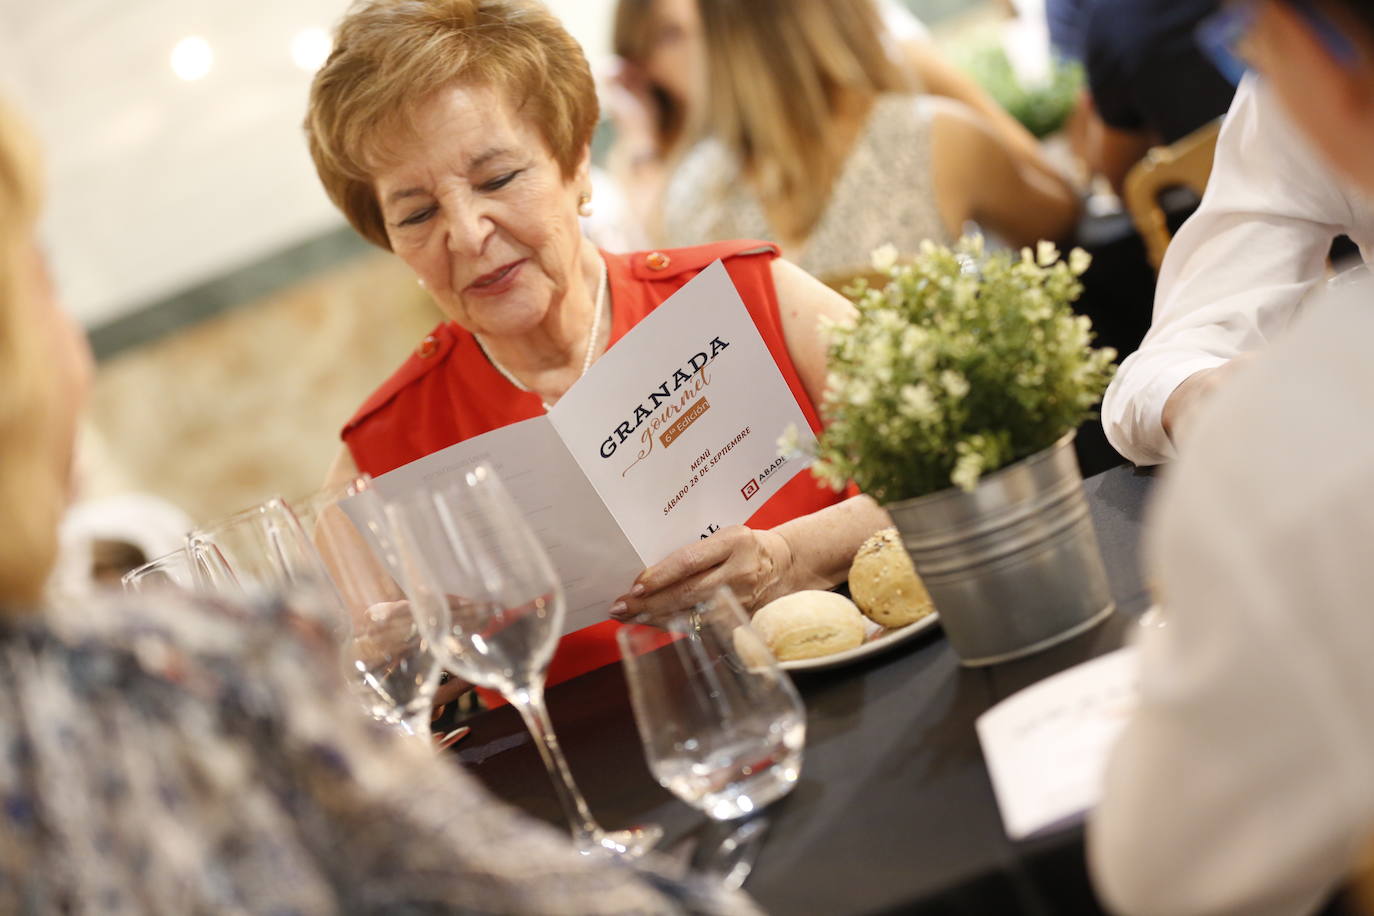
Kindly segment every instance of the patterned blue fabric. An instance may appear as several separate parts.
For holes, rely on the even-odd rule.
[[[136,607],[121,599],[46,610],[40,615],[5,614],[0,621],[0,913],[542,913],[755,912],[745,898],[574,853],[563,835],[497,803],[452,761],[367,719],[343,681],[325,637],[279,608],[248,614],[227,607],[141,597]]]

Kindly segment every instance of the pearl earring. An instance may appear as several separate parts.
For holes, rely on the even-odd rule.
[[[584,218],[592,216],[592,211],[590,205],[591,199],[591,195],[584,191],[579,197],[577,210],[579,215]]]
[[[420,288],[425,289],[426,287],[425,279],[417,277],[416,280],[417,284]]]

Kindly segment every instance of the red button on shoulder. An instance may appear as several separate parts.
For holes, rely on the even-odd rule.
[[[439,349],[439,339],[434,335],[427,335],[416,349],[416,355],[423,359],[431,358]]]
[[[666,254],[658,251],[650,252],[646,257],[646,264],[649,269],[658,271],[663,270],[670,266],[671,262],[671,258]]]

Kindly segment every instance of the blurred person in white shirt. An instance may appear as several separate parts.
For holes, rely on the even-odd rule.
[[[1163,483],[1146,547],[1163,606],[1162,626],[1142,631],[1140,704],[1108,761],[1101,804],[1090,819],[1088,842],[1093,879],[1108,908],[1124,914],[1232,914],[1285,916],[1313,912],[1358,868],[1374,837],[1374,617],[1368,610],[1374,587],[1374,439],[1366,425],[1374,411],[1374,284],[1366,271],[1323,292],[1283,341],[1242,366],[1193,421],[1188,446]],[[1260,73],[1269,95],[1244,123],[1252,130],[1280,104],[1332,172],[1273,172],[1265,190],[1319,209],[1340,180],[1352,203],[1374,198],[1374,6],[1368,0],[1263,0],[1227,5],[1238,48]],[[1297,299],[1318,281],[1295,276],[1299,264],[1319,276],[1320,246],[1312,242],[1290,259],[1286,293]],[[1248,218],[1298,245],[1303,237],[1275,217],[1235,212],[1229,225]],[[1283,251],[1252,252],[1244,267],[1278,286],[1272,263]],[[1266,135],[1230,138],[1272,163]],[[1290,156],[1295,138],[1284,137],[1282,152]]]
[[[1285,106],[1284,89],[1271,73],[1243,80],[1222,130],[1208,187],[1200,207],[1171,242],[1160,274],[1152,327],[1138,350],[1124,361],[1103,402],[1102,419],[1108,438],[1120,453],[1138,465],[1156,465],[1173,459],[1193,409],[1232,374],[1245,358],[1281,336],[1325,277],[1332,240],[1343,233],[1359,245],[1366,259],[1374,255],[1374,203],[1319,154],[1303,131],[1312,117],[1341,115],[1329,109],[1339,101],[1320,95],[1330,89],[1311,86],[1299,112]]]

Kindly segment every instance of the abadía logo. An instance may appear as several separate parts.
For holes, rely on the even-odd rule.
[[[622,476],[653,452],[656,440],[666,449],[692,424],[711,407],[703,393],[712,381],[706,367],[730,345],[719,337],[713,337],[702,350],[694,354],[683,366],[678,368],[635,407],[630,418],[618,424],[601,444],[599,452],[603,459],[609,459],[632,437],[638,437],[639,443],[635,459],[622,471]]]

